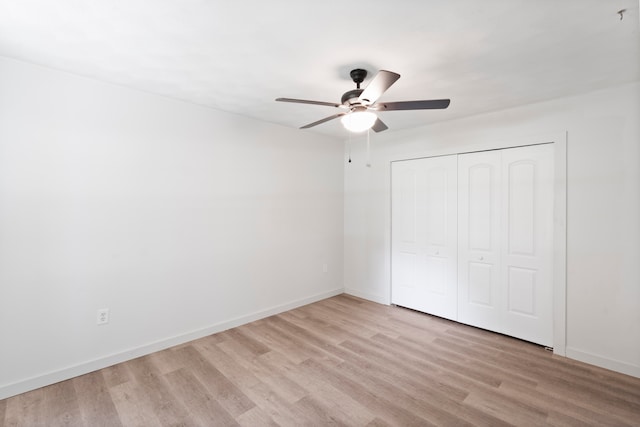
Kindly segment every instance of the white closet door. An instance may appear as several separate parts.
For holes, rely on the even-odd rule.
[[[456,249],[457,239],[457,198],[456,193],[457,183],[456,156],[437,157],[392,163],[392,303],[454,320],[457,318]]]
[[[458,309],[459,321],[544,345],[552,346],[553,339],[552,318],[553,194],[553,154],[551,144],[460,155],[458,159],[459,177],[459,215],[458,272],[459,286]]]
[[[553,149],[551,144],[502,150],[503,179],[502,184],[502,269],[501,280],[503,284],[504,332],[509,335],[548,346],[553,346],[552,277],[553,255]]]
[[[458,156],[459,183],[458,188],[458,237],[458,318],[460,322],[491,330],[502,332],[502,307],[500,275],[500,227],[501,201],[500,197],[501,181],[501,151],[488,151],[478,153],[462,154]]]

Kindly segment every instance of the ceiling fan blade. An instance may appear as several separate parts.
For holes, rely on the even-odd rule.
[[[380,70],[360,95],[358,100],[365,105],[371,105],[375,103],[385,91],[389,89],[400,77],[400,75],[396,73],[384,70]]]
[[[371,129],[376,132],[380,132],[388,129],[388,128],[385,123],[380,120],[378,117]]]
[[[450,103],[450,99],[440,99],[436,100],[420,100],[412,101],[390,102],[380,103],[373,107],[376,111],[408,110],[435,109],[446,109]]]
[[[344,115],[347,113],[339,113],[322,119],[304,126],[300,127],[300,129],[305,129],[321,124],[339,117]]]
[[[283,102],[298,103],[307,104],[318,105],[335,107],[339,107],[342,105],[341,104],[326,102],[319,101],[305,100],[300,99],[284,98],[276,98],[276,101]]]

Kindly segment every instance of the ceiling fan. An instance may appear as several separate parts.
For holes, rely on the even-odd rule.
[[[383,102],[377,103],[378,99],[400,78],[399,74],[381,69],[365,89],[361,89],[360,85],[367,76],[367,71],[363,69],[354,69],[349,74],[356,85],[356,89],[345,92],[342,96],[340,104],[336,103],[288,98],[277,98],[275,101],[327,106],[344,109],[343,111],[301,127],[300,129],[306,129],[340,117],[343,125],[352,132],[361,132],[372,128],[376,133],[389,129],[377,116],[375,112],[383,111],[404,110],[439,109],[446,109],[450,103],[450,99],[402,101],[398,102]]]

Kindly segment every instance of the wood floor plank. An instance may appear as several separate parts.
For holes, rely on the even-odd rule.
[[[409,390],[397,381],[384,379],[379,376],[365,378],[366,370],[357,364],[345,363],[340,367],[340,372],[344,375],[353,379],[363,378],[367,388],[378,394],[386,396],[389,401],[423,418],[436,425],[457,425],[461,426],[478,424],[483,420],[482,413],[478,412],[472,422],[465,419],[469,409],[454,401],[449,405],[442,405],[447,400],[432,398],[432,393],[423,393],[417,394]],[[497,426],[503,424],[491,416],[491,422],[483,422],[482,425],[493,425]]]
[[[444,346],[443,354],[451,354],[452,351],[463,357],[464,364],[473,371],[484,372],[490,372],[499,382],[508,381],[515,383],[520,383],[528,387],[536,387],[539,383],[530,376],[525,375],[521,370],[505,369],[499,361],[499,353],[493,352],[490,354],[478,352],[473,346],[467,346],[458,342],[450,340],[442,340],[438,339],[433,342],[433,346]]]
[[[388,423],[381,419],[376,417],[376,418],[366,425],[366,427],[387,427],[392,425]]]
[[[47,413],[44,403],[44,388],[40,388],[5,400],[6,404],[5,416],[4,421],[4,425],[8,427],[29,426],[42,426],[46,425]]]
[[[473,392],[465,399],[464,403],[473,407],[483,412],[491,415],[513,425],[519,426],[522,425],[543,425],[547,419],[548,413],[531,406],[528,402],[516,400],[505,394],[501,394],[494,391],[484,391],[480,392]]]
[[[436,375],[429,375],[426,369],[413,369],[414,365],[424,363],[418,358],[404,360],[398,359],[395,347],[392,353],[380,353],[380,346],[371,345],[367,348],[361,347],[368,342],[356,336],[351,336],[352,340],[360,341],[360,347],[352,341],[346,341],[339,347],[333,346],[331,352],[344,360],[348,361],[375,371],[381,378],[386,378],[391,382],[401,382],[405,388],[412,388],[417,393],[429,390],[432,384],[436,385],[437,389],[431,390],[437,395],[445,394],[449,399],[462,401],[467,393],[461,389],[439,381]],[[406,367],[402,370],[408,372],[408,376],[396,371],[387,367],[402,363]],[[313,317],[306,319],[301,319],[297,322],[301,327],[306,321],[314,322]],[[343,351],[342,348],[346,348],[353,351]]]
[[[289,359],[299,363],[315,355],[316,353],[315,349],[311,349],[303,343],[299,343],[279,330],[269,325],[268,320],[264,322],[258,322],[254,325],[252,325],[251,332],[252,336],[260,339],[260,340],[271,348],[286,354]]]
[[[408,365],[415,365],[415,362],[409,361],[401,374],[392,367],[397,361],[373,351],[373,349],[360,349],[358,356],[362,360],[344,358],[348,362],[363,369],[375,371],[377,378],[399,386],[402,392],[406,392],[413,396],[428,396],[428,401],[437,407],[437,411],[441,409],[451,414],[455,414],[456,423],[460,424],[464,421],[477,424],[496,426],[505,424],[500,420],[478,411],[471,407],[463,405],[464,399],[468,396],[468,391],[463,389],[462,385],[468,385],[469,381],[456,381],[437,372],[429,374],[426,369],[407,368]]]
[[[375,393],[367,387],[362,384],[360,380],[347,376],[331,367],[322,364],[314,360],[310,359],[301,364],[302,372],[319,380],[329,379],[335,387],[351,397],[369,410],[374,415],[393,425],[406,425],[417,426],[421,425],[428,426],[433,424],[416,414],[388,400],[386,395]]]
[[[189,412],[173,393],[174,389],[166,382],[158,368],[153,362],[153,355],[137,358],[130,362],[130,369],[136,379],[136,389],[138,398],[147,406],[152,408],[162,425],[194,425]]]
[[[269,368],[269,365],[261,362],[271,353],[266,353],[258,357],[243,358],[242,356],[236,357],[236,361],[246,370],[252,373],[265,385],[271,389],[287,402],[294,402],[304,397],[308,394],[300,385],[286,376],[276,370]],[[237,348],[227,342],[217,345],[230,357],[238,354]]]
[[[216,401],[195,376],[190,373],[185,367],[167,374],[164,377],[171,388],[174,395],[181,401],[194,423],[193,425],[204,426],[236,426],[240,424]]]
[[[242,390],[255,406],[234,418],[244,425],[250,420],[255,421],[255,417],[259,414],[265,414],[267,418],[263,420],[266,426],[272,421],[279,425],[295,425],[296,421],[304,420],[310,422],[305,415],[290,409],[286,401],[275,391],[271,389],[259,380],[253,373],[242,366],[236,358],[228,355],[213,342],[203,339],[194,343],[194,347],[207,359],[215,362],[217,368],[232,382]],[[263,423],[253,424],[260,425]]]
[[[181,353],[183,357],[189,361],[190,368],[193,374],[206,388],[209,393],[231,414],[235,417],[252,408],[255,404],[243,393],[241,389],[216,368],[213,363],[208,360],[192,346],[179,349],[176,353]]]
[[[500,385],[500,389],[512,397],[519,400],[525,400],[530,404],[540,408],[545,408],[549,414],[548,419],[553,419],[560,420],[565,419],[583,423],[583,425],[605,425],[615,419],[617,424],[621,426],[628,424],[617,417],[616,413],[603,406],[591,407],[582,401],[573,402],[567,399],[558,399],[557,396],[534,389],[516,384],[506,382]]]
[[[165,350],[154,353],[149,355],[151,361],[159,374],[164,374],[172,372],[180,369],[184,367],[183,363],[183,359],[176,355],[174,349],[170,348]]]
[[[399,332],[399,329],[387,321],[389,319],[384,319],[384,321],[371,312],[360,309],[355,309],[346,307],[343,305],[329,302],[321,306],[326,312],[326,318],[331,319],[342,319],[355,326],[361,325],[372,328],[377,332],[393,336]]]
[[[76,391],[71,381],[64,381],[45,387],[44,390],[45,410],[47,415],[46,420],[48,426],[73,426],[82,424],[82,420]]]
[[[134,381],[117,384],[108,391],[118,412],[122,425],[126,426],[145,427],[161,426],[162,424],[155,412],[153,408],[144,397],[138,386]],[[87,427],[93,424],[85,424]]]
[[[365,425],[365,421],[354,416],[359,413],[353,413],[346,412],[339,406],[334,405],[330,402],[320,397],[306,396],[296,403],[296,406],[301,408],[308,414],[309,418],[313,419],[321,425],[349,426],[358,425]],[[366,422],[370,422],[372,417],[367,417]]]
[[[529,355],[537,357],[541,351],[541,347],[535,344],[498,334],[478,328],[470,327],[460,324],[450,323],[441,336],[442,339],[453,338],[462,345],[470,345],[477,349],[483,349],[486,351],[496,352],[517,353],[522,356]]]
[[[337,344],[349,338],[351,334],[339,326],[330,323],[319,317],[312,315],[301,318],[297,316],[293,316],[287,313],[283,313],[279,317],[288,321],[294,324],[299,324],[296,322],[303,322],[305,327],[324,340],[332,344]]]
[[[433,372],[438,372],[439,377],[460,384],[464,388],[468,389],[479,384],[484,384],[490,387],[496,387],[500,385],[500,380],[485,372],[475,371],[469,368],[464,361],[458,360],[452,361],[447,358],[447,353],[434,353],[424,350],[417,346],[413,346],[406,340],[400,339],[394,340],[390,340],[385,336],[379,335],[374,337],[376,342],[383,342],[387,345],[381,347],[392,352],[399,350],[400,358],[410,366],[415,367],[426,373]],[[347,344],[353,348],[357,348],[357,344],[353,343]]]
[[[77,377],[72,380],[73,385],[76,391],[78,403],[84,425],[91,425],[109,427],[116,427],[122,425],[116,408],[110,395],[102,371],[98,371]]]
[[[640,379],[553,355],[540,346],[403,308],[380,305],[348,295],[340,295],[66,381],[0,401],[0,426],[172,426],[289,426],[312,425],[383,426],[473,425],[478,426],[540,425],[557,426],[640,426]]]
[[[253,402],[277,424],[283,426],[313,425],[316,420],[310,417],[310,414],[302,408],[290,404],[263,383],[260,383],[247,390],[247,395],[251,398]]]
[[[133,378],[129,371],[126,363],[123,363],[115,365],[102,369],[101,372],[104,379],[106,386],[109,388],[125,383],[129,381]]]
[[[323,341],[308,331],[297,327],[293,324],[283,319],[276,317],[270,317],[268,323],[264,326],[272,335],[280,343],[287,349],[287,355],[296,355],[300,362],[312,358],[319,358],[337,364],[343,361],[326,349],[330,347],[330,344]]]
[[[239,343],[254,355],[258,356],[267,352],[271,349],[259,341],[244,333],[243,328],[250,329],[249,327],[245,326],[240,327],[236,328],[223,332],[223,336],[228,336],[230,339],[227,341],[234,343]],[[219,344],[225,344],[223,342]]]
[[[216,343],[203,339],[194,343],[193,346],[201,355],[215,365],[218,370],[231,382],[236,385],[239,389],[244,390],[250,389],[255,386],[262,383],[253,373],[242,366],[234,356],[230,356],[220,349]]]
[[[599,423],[594,420],[589,420],[577,419],[565,413],[558,412],[554,410],[551,410],[546,420],[546,423],[551,426],[560,427],[599,427],[604,424]]]
[[[341,316],[334,316],[332,312],[325,307],[318,305],[310,305],[307,311],[310,314],[306,317],[312,317],[316,319],[323,319],[323,321],[341,328],[347,331],[357,331],[361,336],[368,337],[380,332],[376,324],[371,326],[364,322],[359,322],[354,319],[348,318]],[[391,333],[389,330],[387,333]]]
[[[320,378],[312,378],[300,371],[299,367],[286,359],[285,357],[276,352],[271,352],[260,357],[261,361],[272,371],[276,371],[298,384],[307,393],[296,401],[306,400],[305,407],[311,409],[326,406],[331,408],[332,415],[331,419],[351,425],[364,425],[371,421],[373,418],[367,409],[361,405],[350,396],[344,393],[335,387],[329,382]],[[308,399],[311,395],[315,399]]]
[[[241,426],[246,427],[275,427],[279,426],[269,415],[258,406],[256,406],[237,417],[237,421]]]

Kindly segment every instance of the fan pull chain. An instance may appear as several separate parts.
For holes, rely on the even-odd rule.
[[[366,166],[370,168],[371,166],[370,147],[370,129],[368,129],[367,132],[367,159]]]
[[[348,163],[350,163],[352,162],[351,157],[351,148],[352,144],[351,137],[351,132],[349,132],[348,145]]]

